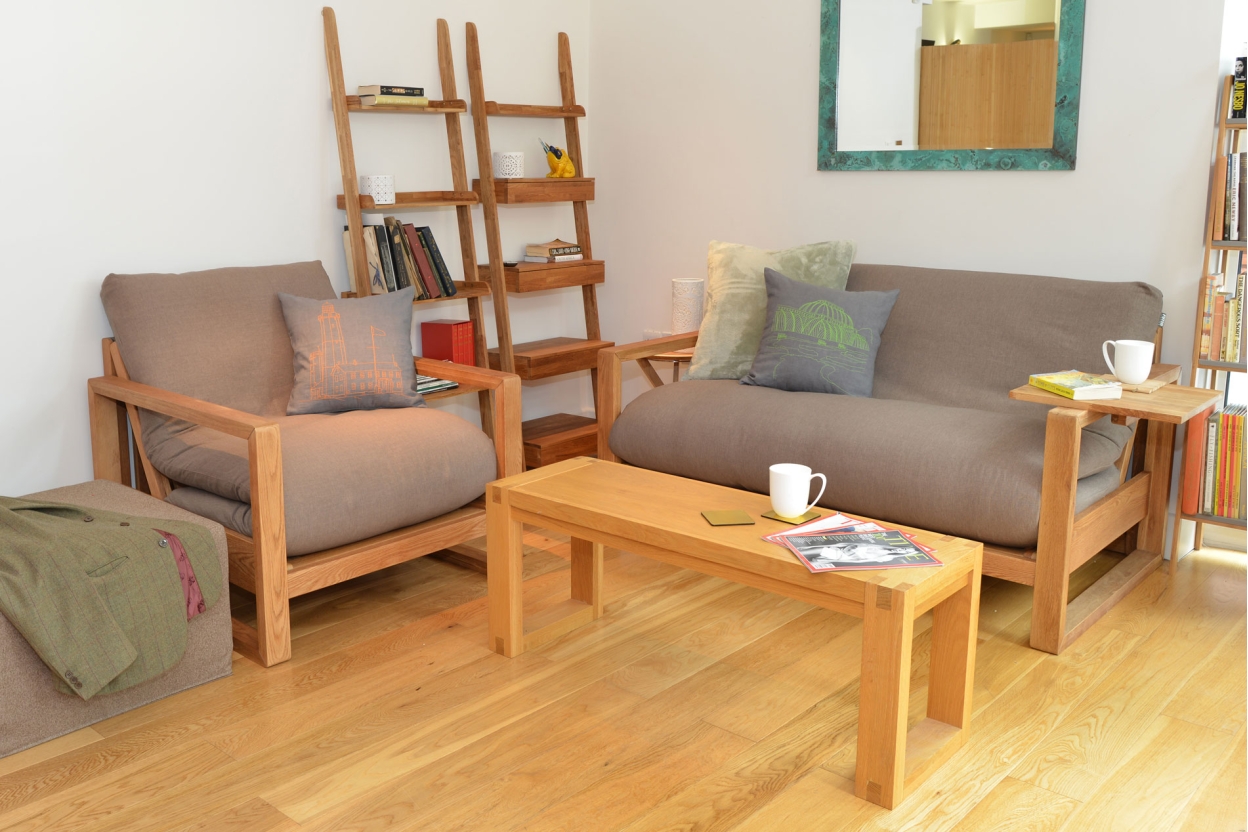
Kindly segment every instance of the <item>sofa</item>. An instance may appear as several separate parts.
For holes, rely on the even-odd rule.
[[[187,689],[231,674],[232,642],[229,592],[223,591],[215,604],[188,622],[186,649],[180,663],[158,677],[124,690],[96,696],[87,701],[58,691],[57,680],[21,634],[4,616],[0,616],[0,740],[0,758]],[[222,526],[115,482],[99,480],[24,496],[28,500],[60,502],[99,510],[172,520],[199,523],[210,530],[216,546],[222,576],[227,571],[227,546]]]
[[[604,351],[600,366],[600,456],[676,475],[766,493],[770,463],[802,462],[828,478],[820,506],[981,541],[997,553],[1006,553],[1033,581],[1041,515],[1048,407],[1008,398],[1010,389],[1026,384],[1030,373],[1077,369],[1096,372],[1104,365],[1100,347],[1105,339],[1155,340],[1163,307],[1160,290],[1140,282],[1100,282],[1047,277],[855,263],[849,272],[848,291],[899,291],[880,343],[871,398],[785,391],[724,380],[684,381],[647,390],[621,410],[618,363],[693,345],[697,333]],[[1078,515],[1123,486],[1134,427],[1104,417],[1081,427],[1073,515]],[[992,559],[986,549],[984,574],[992,574]]]

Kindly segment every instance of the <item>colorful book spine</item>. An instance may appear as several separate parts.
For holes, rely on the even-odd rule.
[[[1216,481],[1216,472],[1218,455],[1217,450],[1219,438],[1218,429],[1220,422],[1220,413],[1214,411],[1207,420],[1204,473],[1204,484],[1201,505],[1201,514],[1214,514],[1214,500]]]
[[[1215,289],[1215,283],[1216,275],[1209,275],[1206,279],[1202,322],[1200,354],[1202,358],[1209,358],[1212,334],[1212,318]]]
[[[403,229],[422,281],[425,287],[428,298],[434,298],[441,297],[441,291],[437,280],[427,256],[423,245],[413,225],[404,223]]]
[[[1181,511],[1188,515],[1200,513],[1200,497],[1208,419],[1212,412],[1212,406],[1188,422],[1186,427]]]
[[[392,292],[397,290],[391,249],[384,224],[380,226],[366,226],[366,232],[374,234],[377,243],[382,269],[388,292]]]
[[[426,246],[431,262],[442,288],[442,295],[449,298],[457,293],[457,289],[434,237],[431,228],[426,226],[417,229]]]

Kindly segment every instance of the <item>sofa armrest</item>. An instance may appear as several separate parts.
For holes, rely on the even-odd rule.
[[[483,417],[489,420],[498,463],[498,478],[522,473],[524,469],[521,427],[521,383],[518,375],[475,366],[418,357],[415,361],[415,369],[419,374],[453,381],[489,392],[489,407],[482,410]]]
[[[609,448],[609,438],[614,423],[622,408],[622,362],[634,360],[643,362],[650,357],[677,350],[690,348],[696,345],[698,332],[694,331],[655,339],[601,349],[598,354],[598,399],[596,406],[598,429],[598,458],[610,461],[619,461]]]
[[[146,410],[187,421],[245,439],[249,438],[255,429],[262,427],[277,427],[276,423],[269,419],[137,382],[114,377],[94,377],[88,382],[91,395],[124,404],[131,404]]]

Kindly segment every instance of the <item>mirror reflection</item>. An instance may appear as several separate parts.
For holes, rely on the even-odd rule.
[[[841,0],[836,147],[837,151],[1051,148],[1052,144],[1061,0]]]

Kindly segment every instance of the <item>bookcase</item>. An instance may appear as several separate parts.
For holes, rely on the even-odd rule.
[[[467,104],[457,96],[449,28],[444,18],[436,21],[436,39],[442,100],[430,100],[428,107],[364,106],[359,97],[346,93],[335,12],[328,6],[322,10],[327,67],[343,189],[336,199],[339,209],[345,210],[353,288],[343,296],[370,296],[371,290],[363,234],[363,214],[367,212],[394,213],[451,206],[456,210],[464,280],[454,281],[456,295],[414,301],[419,305],[465,299],[472,324],[476,365],[488,367],[485,324],[482,299],[492,294],[490,282],[479,280],[471,208],[481,201],[468,184],[460,115],[467,113]],[[453,191],[396,192],[394,204],[376,205],[372,197],[360,193],[351,134],[351,114],[369,118],[419,118],[425,116],[444,116]],[[486,389],[462,384],[457,388],[424,394],[428,400],[476,392],[480,401],[483,430],[490,431],[491,419],[489,394]]]
[[[1230,118],[1233,77],[1228,75],[1222,79],[1217,111],[1215,148],[1211,168],[1201,278],[1197,297],[1192,360],[1191,384],[1209,389],[1229,388],[1229,374],[1246,372],[1244,347],[1239,348],[1238,360],[1228,361],[1215,360],[1212,350],[1207,356],[1202,348],[1206,300],[1216,281],[1235,281],[1235,275],[1228,273],[1228,254],[1234,251],[1245,252],[1245,239],[1223,240],[1223,230],[1215,224],[1220,201],[1225,200],[1226,188],[1225,170],[1218,160],[1231,152],[1243,149],[1245,118]],[[1247,526],[1244,518],[1229,518],[1216,515],[1183,511],[1184,497],[1191,497],[1187,478],[1189,443],[1185,442],[1182,460],[1175,528],[1170,556],[1170,573],[1174,574],[1179,556],[1179,523],[1183,520],[1195,521],[1195,548],[1202,548],[1205,524],[1243,529]],[[1194,419],[1186,428],[1189,432],[1197,428]],[[1204,459],[1190,461],[1199,463],[1203,471]],[[1239,476],[1242,472],[1234,471],[1231,476]],[[1240,205],[1240,211],[1245,210],[1248,206]]]
[[[467,24],[467,59],[474,131],[480,178],[473,182],[473,194],[480,198],[487,238],[488,263],[478,266],[478,275],[492,287],[498,347],[489,351],[490,367],[516,373],[524,380],[534,380],[589,370],[597,402],[597,354],[600,349],[614,344],[601,339],[595,286],[605,281],[604,261],[593,259],[587,204],[594,196],[594,178],[585,177],[578,120],[586,115],[584,107],[576,103],[569,39],[565,32],[558,35],[557,67],[562,101],[557,105],[505,104],[486,99],[476,24]],[[563,120],[567,152],[579,176],[572,178],[530,178],[494,179],[489,121],[496,116]],[[570,203],[573,210],[577,243],[581,248],[584,260],[558,263],[504,263],[501,244],[499,204]],[[559,335],[527,343],[513,344],[507,294],[574,288],[581,289],[585,326],[585,337]],[[556,414],[523,422],[522,427],[526,468],[534,468],[577,456],[595,456],[597,447],[597,419],[573,414]]]

